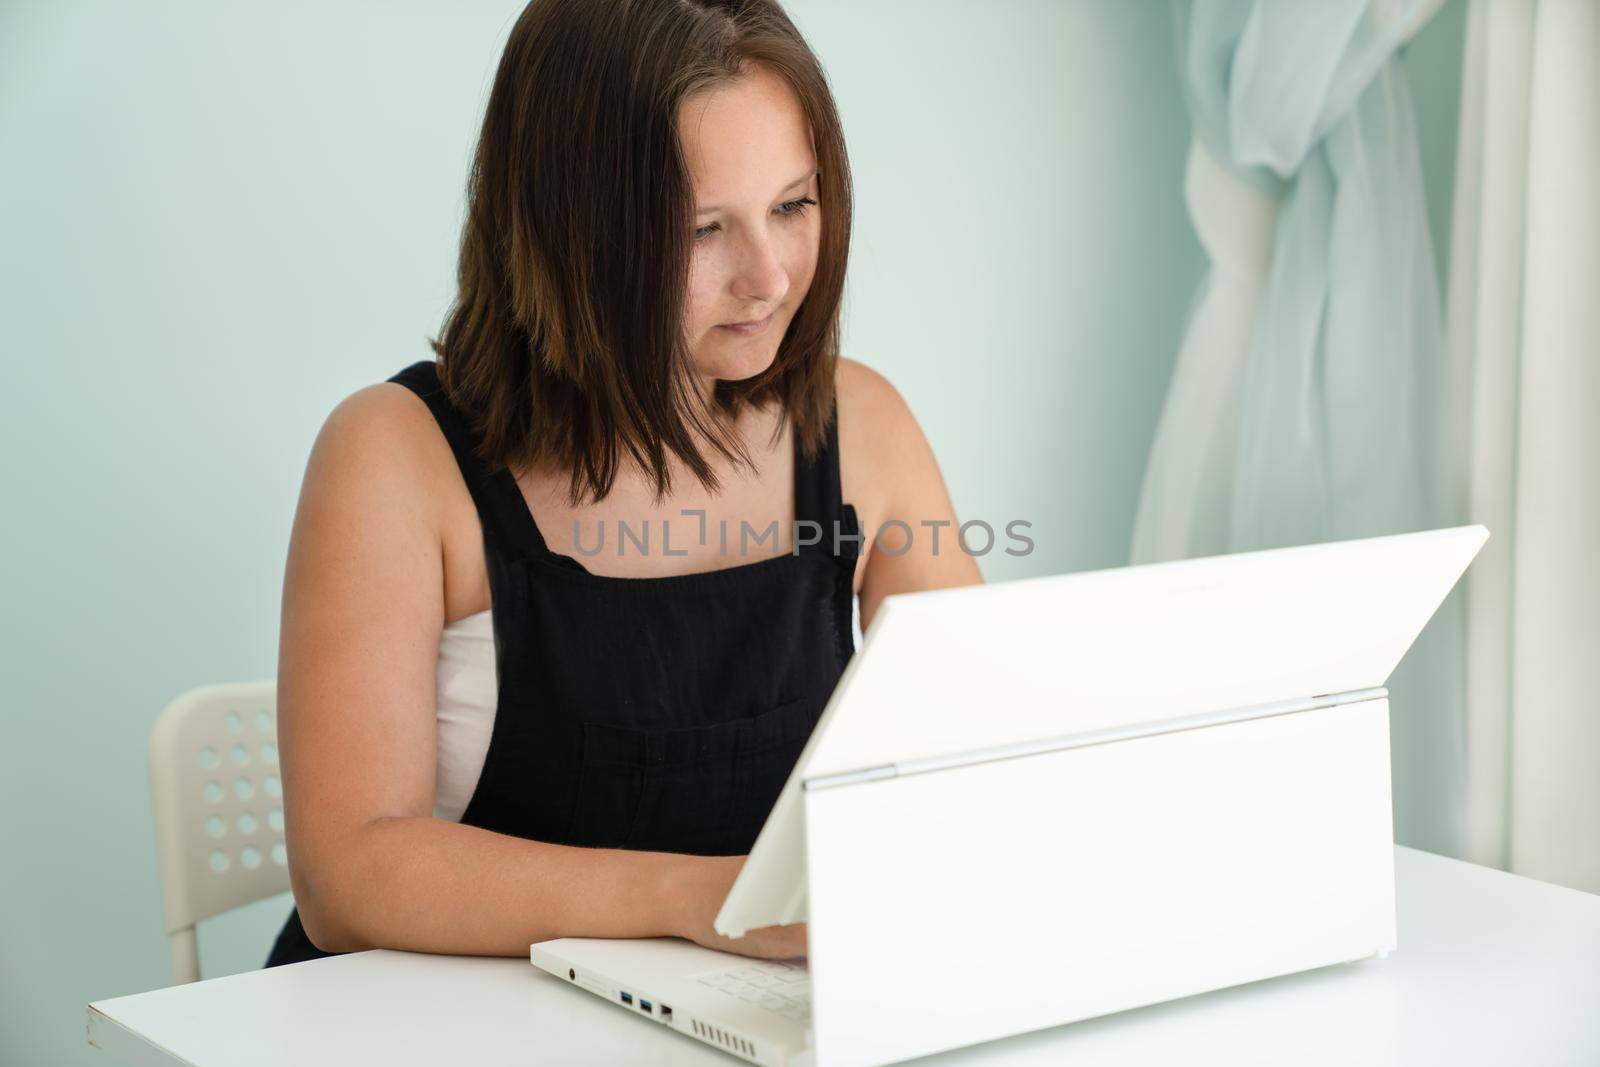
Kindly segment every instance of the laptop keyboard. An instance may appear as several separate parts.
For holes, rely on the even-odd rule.
[[[809,1018],[811,998],[811,985],[808,967],[781,961],[760,961],[698,976],[698,981],[708,987],[793,1020],[803,1021]]]

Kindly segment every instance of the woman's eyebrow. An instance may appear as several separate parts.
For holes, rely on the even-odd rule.
[[[815,168],[797,178],[779,191],[780,195],[809,180],[820,172],[820,168]],[[696,216],[721,210],[720,206],[699,207]]]

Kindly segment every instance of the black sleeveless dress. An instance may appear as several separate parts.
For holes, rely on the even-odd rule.
[[[854,650],[852,624],[853,576],[862,541],[854,508],[841,500],[836,416],[830,420],[826,447],[809,463],[795,443],[795,551],[719,570],[653,578],[612,577],[590,573],[577,559],[549,551],[508,468],[491,471],[473,453],[471,428],[442,394],[433,361],[420,361],[388,379],[411,388],[428,404],[455,455],[482,523],[498,675],[498,703],[484,767],[460,822],[527,839],[583,846],[718,855],[747,854]],[[332,955],[313,946],[293,909],[266,962],[272,966]],[[729,528],[726,543],[737,546],[738,530]],[[617,551],[608,530],[605,551]]]

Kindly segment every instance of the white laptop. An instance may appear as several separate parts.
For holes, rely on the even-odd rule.
[[[1489,535],[1478,525],[891,596],[883,600],[715,921],[727,937],[772,924],[808,921],[808,957],[773,962],[705,949],[684,939],[557,938],[530,946],[533,964],[636,1015],[760,1065],[870,1067],[1295,971],[1387,954],[1396,947],[1387,679]]]

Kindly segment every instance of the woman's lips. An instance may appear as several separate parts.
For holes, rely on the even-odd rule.
[[[770,312],[767,317],[754,323],[742,324],[722,324],[716,327],[740,336],[753,336],[761,333],[769,326],[774,315]]]

